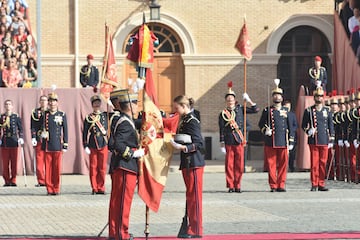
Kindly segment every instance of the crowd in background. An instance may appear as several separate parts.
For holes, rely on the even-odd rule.
[[[26,88],[37,87],[37,73],[36,50],[34,46],[28,19],[28,5],[26,0],[0,0],[0,55],[1,87],[16,88],[21,87]]]

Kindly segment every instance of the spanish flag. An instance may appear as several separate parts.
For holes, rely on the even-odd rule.
[[[145,156],[140,161],[140,171],[138,181],[138,193],[144,202],[152,211],[157,212],[159,208],[163,190],[165,186],[173,150],[170,143],[172,136],[170,133],[165,133],[164,130],[162,118],[160,111],[154,100],[157,98],[153,82],[151,69],[147,69],[146,74],[146,79],[144,95],[141,135],[141,147],[145,149]]]

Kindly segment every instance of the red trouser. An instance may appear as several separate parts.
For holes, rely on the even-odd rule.
[[[92,189],[94,192],[105,191],[105,181],[107,165],[108,155],[108,148],[106,145],[104,148],[98,149],[90,149],[90,154],[89,158],[90,164],[90,170],[89,175]]]
[[[45,152],[45,180],[47,191],[50,194],[55,193],[59,193],[60,191],[60,180],[62,155],[62,151],[54,151],[52,152]]]
[[[240,145],[225,145],[226,151],[225,164],[226,182],[226,186],[229,188],[241,188],[241,181],[244,170],[244,148],[243,144],[238,144]]]
[[[131,206],[133,197],[135,190],[137,179],[137,174],[133,172],[130,172],[120,168],[118,168],[113,172],[111,176],[112,182],[111,194],[110,198],[109,211],[109,238],[114,238],[117,240],[126,239],[130,238],[128,230],[129,226],[129,219]]]
[[[274,189],[281,188],[285,188],[286,177],[287,173],[288,161],[288,152],[286,147],[278,148],[274,148],[266,145],[264,150],[265,160],[267,161],[268,169],[268,180],[270,187],[270,188]]]
[[[1,147],[1,152],[3,164],[3,177],[6,185],[7,184],[12,183],[16,184],[17,167],[18,157],[18,147]]]
[[[354,145],[352,144],[351,143],[349,150],[349,156],[351,168],[351,179],[354,183],[356,179],[356,172],[357,174],[357,180],[359,180],[359,177],[360,169],[356,170],[357,168],[357,164],[356,153],[359,157],[360,155],[360,148],[355,149]]]
[[[187,214],[189,219],[189,223],[187,233],[191,235],[197,235],[202,236],[203,232],[202,217],[202,199],[203,181],[203,177],[204,167],[200,167],[198,168],[182,169],[182,173],[186,189],[186,198]]]
[[[45,151],[41,149],[41,143],[39,140],[35,148],[36,156],[36,172],[37,180],[39,184],[45,184]]]
[[[328,146],[323,146],[309,145],[310,149],[311,165],[311,180],[312,186],[316,186],[323,187],[325,186],[326,168],[326,164],[328,156]]]

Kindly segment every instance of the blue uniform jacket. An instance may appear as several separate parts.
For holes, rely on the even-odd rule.
[[[13,113],[9,115],[6,114],[2,114],[0,119],[0,123],[2,127],[2,142],[1,147],[18,147],[18,138],[23,138],[23,130],[21,120],[18,114]]]
[[[205,153],[204,142],[201,132],[200,122],[191,112],[181,117],[179,124],[177,134],[187,134],[191,136],[192,144],[185,144],[187,149],[186,153],[182,152],[180,155],[181,159],[180,166],[180,170],[186,168],[202,167],[205,166],[204,153]]]
[[[107,131],[108,127],[107,114],[103,112],[99,112],[101,113],[92,113],[86,116],[84,121],[83,134],[83,142],[84,148],[87,147],[94,149],[99,149],[104,148],[107,144]]]
[[[294,145],[295,132],[296,130],[291,122],[291,120],[288,116],[288,108],[282,107],[278,110],[273,106],[269,107],[266,107],[263,111],[260,119],[258,125],[260,129],[264,136],[265,145],[275,148],[282,148],[287,147],[287,145]],[[272,135],[270,136],[265,135],[265,131],[268,126],[272,131]],[[269,122],[270,119],[270,124]]]
[[[307,133],[312,126],[317,129],[315,134],[311,136],[308,136],[308,144],[315,145],[327,145],[334,142],[335,134],[333,120],[332,113],[328,107],[322,107],[318,112],[314,104],[313,106],[306,108],[304,111],[302,122],[302,126],[303,130]]]
[[[137,149],[139,144],[138,139],[138,133],[133,120],[127,115],[123,113],[115,113],[111,119],[111,136],[109,142],[109,147],[112,152],[110,167],[110,173],[112,173],[115,169],[120,168],[131,172],[138,173],[138,166],[137,161],[138,159],[133,157],[133,152]]]

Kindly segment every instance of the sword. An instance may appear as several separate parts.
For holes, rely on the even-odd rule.
[[[21,152],[21,156],[23,165],[23,169],[24,181],[25,187],[27,187],[27,179],[26,172],[25,159],[24,154],[23,145],[20,146]]]

